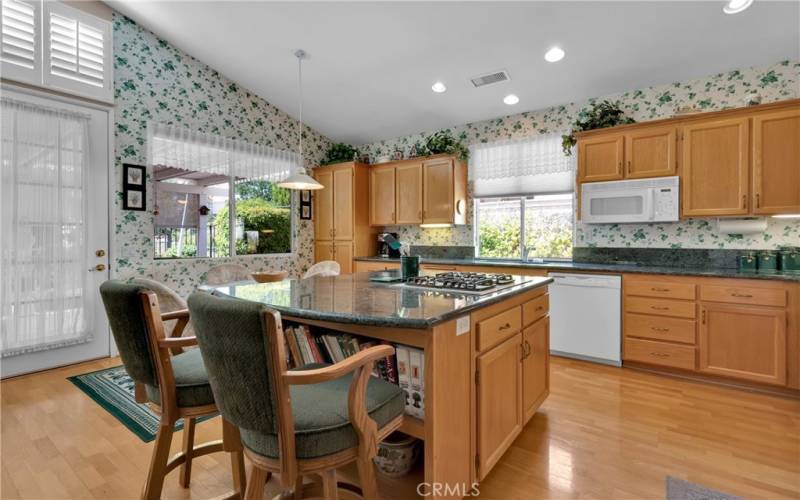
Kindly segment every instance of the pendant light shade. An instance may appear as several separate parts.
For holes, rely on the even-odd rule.
[[[304,166],[303,145],[303,133],[302,110],[303,105],[302,82],[302,62],[308,55],[301,49],[296,51],[294,55],[298,60],[299,109],[299,152],[300,164],[295,172],[291,173],[287,178],[277,183],[278,187],[291,190],[315,190],[322,189],[324,186],[307,174]]]

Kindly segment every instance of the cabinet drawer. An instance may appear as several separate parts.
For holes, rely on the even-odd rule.
[[[382,263],[384,262],[362,261],[354,261],[356,272],[370,272],[375,271],[394,270],[398,270],[400,267],[399,263],[390,262]]]
[[[691,346],[672,344],[664,342],[626,338],[624,342],[624,348],[625,360],[634,361],[665,366],[689,370],[694,370],[696,365],[695,358],[695,348]]]
[[[662,299],[638,297],[629,297],[625,296],[625,311],[633,313],[648,314],[694,319],[696,315],[696,307],[694,302],[688,302]]]
[[[696,324],[694,320],[674,318],[660,316],[636,314],[629,313],[625,315],[624,324],[624,328],[625,336],[640,337],[649,339],[662,340],[691,344],[695,344],[696,340]]]
[[[681,283],[662,281],[648,281],[630,280],[625,282],[624,287],[624,293],[628,295],[654,297],[658,297],[672,299],[695,300],[696,296],[696,286],[692,283]]]
[[[700,291],[700,298],[704,301],[771,306],[780,307],[785,307],[787,302],[786,291],[784,288],[761,288],[734,286],[702,285]]]
[[[477,338],[478,350],[482,351],[497,344],[503,340],[520,331],[521,327],[521,306],[516,306],[477,323]]]
[[[526,302],[522,306],[522,311],[523,325],[529,325],[531,324],[540,318],[548,314],[549,310],[549,294],[544,294]]]

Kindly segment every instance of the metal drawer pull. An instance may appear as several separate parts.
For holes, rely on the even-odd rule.
[[[731,294],[733,297],[746,298],[751,298],[754,297],[750,294],[745,294],[733,293]]]
[[[653,287],[651,289],[652,291],[661,292],[668,292],[671,290],[667,288]]]
[[[655,331],[666,332],[670,331],[670,328],[660,327],[651,327],[651,329]]]
[[[509,323],[507,323],[502,326],[499,327],[498,330],[505,330],[511,328],[511,324]]]
[[[651,306],[651,309],[656,310],[669,310],[669,307],[663,306]]]
[[[669,357],[670,355],[666,353],[654,352],[650,352],[649,354],[656,357],[663,358]]]

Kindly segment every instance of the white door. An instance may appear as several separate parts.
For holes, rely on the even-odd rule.
[[[110,110],[82,105],[72,101],[19,92],[4,87],[2,94],[2,159],[0,185],[0,323],[2,327],[0,339],[0,374],[5,377],[51,368],[109,355],[109,331],[99,293],[99,285],[108,278],[109,254],[109,133],[113,117]]]

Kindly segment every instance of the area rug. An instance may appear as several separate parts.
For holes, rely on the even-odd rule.
[[[666,477],[666,500],[743,500],[739,497],[724,493],[704,487],[700,485],[670,476]]]
[[[67,378],[70,381],[135,434],[144,442],[149,442],[155,439],[159,418],[146,404],[136,403],[134,395],[134,383],[123,366],[118,366]],[[183,419],[176,421],[175,430],[183,429]],[[198,422],[206,420],[215,416],[199,417]]]

